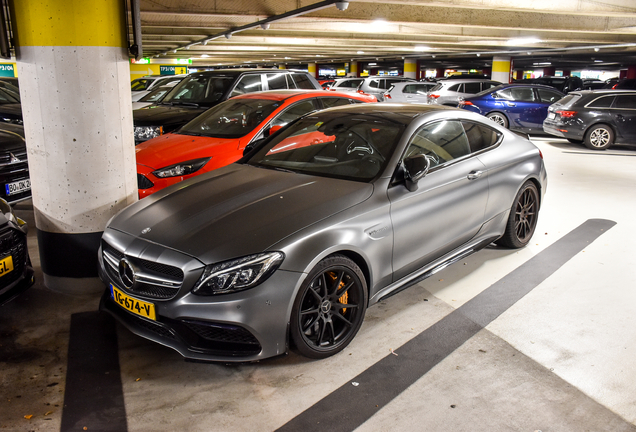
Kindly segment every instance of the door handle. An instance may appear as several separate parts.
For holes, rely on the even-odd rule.
[[[474,180],[480,178],[483,173],[483,171],[471,171],[467,176],[468,179],[470,180]]]
[[[507,106],[511,107],[515,107],[516,105],[516,103],[507,102]]]

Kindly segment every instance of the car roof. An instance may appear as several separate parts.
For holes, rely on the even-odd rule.
[[[632,89],[597,89],[595,90],[580,90],[569,92],[573,94],[590,95],[602,95],[625,94],[636,94],[636,90]]]
[[[334,97],[357,98],[356,94],[341,92],[325,92],[324,90],[312,89],[289,89],[285,90],[274,90],[248,93],[232,97],[231,99],[262,99],[282,101],[296,96],[315,97]]]
[[[546,85],[541,84],[529,83],[513,83],[509,84],[502,84],[496,87],[490,89],[499,88],[507,88],[522,87],[526,87],[544,89],[553,90],[558,92],[563,93],[554,87]]]
[[[392,103],[385,103],[379,104],[371,103],[369,104],[354,104],[331,108],[328,109],[329,113],[335,110],[339,112],[345,113],[365,115],[372,115],[379,118],[407,125],[412,122],[414,118],[425,114],[447,110],[453,110],[460,114],[469,113],[466,111],[451,107],[437,105],[433,105]],[[318,113],[325,111],[319,111]]]
[[[189,75],[192,76],[226,76],[235,77],[242,74],[248,73],[252,74],[275,73],[305,73],[305,72],[296,70],[284,69],[275,69],[253,68],[237,68],[235,69],[219,69],[210,71],[206,71],[196,72]]]

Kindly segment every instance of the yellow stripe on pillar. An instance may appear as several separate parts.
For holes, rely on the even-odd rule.
[[[92,0],[88,3],[84,0],[11,0],[12,19],[18,32],[14,32],[17,46],[87,46],[122,47],[126,46],[125,25],[125,15],[124,2],[119,0]]]
[[[405,60],[404,65],[404,72],[411,72],[415,73],[417,70],[417,65],[415,61],[413,60]]]
[[[502,72],[509,73],[510,69],[510,61],[493,61],[492,68],[492,72]]]

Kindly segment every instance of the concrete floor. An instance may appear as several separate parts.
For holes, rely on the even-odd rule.
[[[429,279],[369,309],[363,327],[351,345],[339,355],[320,361],[310,361],[294,354],[253,364],[235,365],[186,363],[176,352],[133,335],[122,327],[117,327],[120,369],[128,431],[274,431],[348,384],[378,362],[444,318],[589,219],[608,219],[618,223],[446,357],[357,427],[356,431],[543,431],[636,431],[636,270],[634,266],[636,235],[633,225],[636,212],[636,147],[619,147],[603,152],[592,152],[563,140],[534,138],[544,155],[550,181],[535,236],[530,245],[519,251],[488,248],[448,268]],[[42,286],[34,228],[28,240],[38,282],[25,294],[0,309],[0,431],[60,431],[65,392],[71,314],[97,310],[97,297],[75,298],[51,292]],[[17,214],[34,226],[30,201],[17,206]],[[68,430],[101,430],[103,422],[87,419],[87,423]]]

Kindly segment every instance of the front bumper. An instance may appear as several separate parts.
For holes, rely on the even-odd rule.
[[[174,297],[166,299],[154,299],[138,295],[124,289],[120,280],[115,280],[111,272],[104,267],[104,259],[100,247],[99,260],[99,276],[108,286],[100,302],[100,309],[109,313],[135,334],[174,349],[188,359],[208,361],[237,362],[254,361],[283,354],[288,351],[288,326],[294,297],[306,274],[279,270],[260,285],[242,292],[215,296],[198,296],[189,292],[203,270],[202,266],[199,270],[186,267],[184,283]],[[111,297],[110,283],[132,297],[155,305],[156,321],[139,316],[118,305]],[[133,257],[127,253],[126,258]],[[190,257],[190,261],[197,261]]]
[[[7,248],[0,251],[0,259],[4,259],[11,255],[13,264],[13,270],[0,277],[0,305],[7,303],[34,284],[34,271],[28,253],[26,231],[26,226],[22,227],[12,226],[13,222],[10,222],[8,228],[1,231],[2,243]]]

